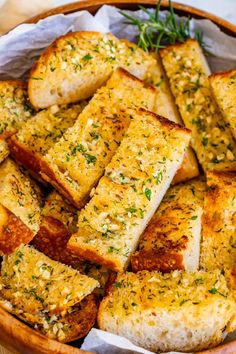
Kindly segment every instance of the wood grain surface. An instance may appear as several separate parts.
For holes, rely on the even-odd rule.
[[[0,308],[0,344],[4,345],[9,350],[3,350],[0,346],[0,354],[77,354],[91,354],[91,353],[51,340],[33,330]],[[35,23],[39,20],[51,15],[62,13],[67,14],[82,10],[87,10],[94,14],[103,4],[113,5],[123,9],[137,9],[137,5],[143,5],[150,8],[156,4],[156,0],[120,0],[116,1],[112,0],[87,0],[66,5],[49,11],[27,21],[27,23]],[[221,30],[230,35],[236,37],[236,26],[226,21],[206,12],[185,5],[174,3],[173,5],[177,14],[182,15],[189,15],[196,18],[206,18],[211,20],[217,24],[221,29]],[[236,340],[227,344],[205,352],[201,352],[201,354],[236,354]],[[162,8],[165,9],[168,7],[168,0],[162,0]]]

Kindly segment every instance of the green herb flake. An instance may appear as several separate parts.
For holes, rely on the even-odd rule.
[[[189,219],[191,220],[195,220],[199,217],[196,215],[194,216],[193,216]]]
[[[163,179],[163,173],[160,171],[155,178],[156,182],[157,185],[161,183]]]
[[[205,146],[209,145],[208,144],[208,138],[207,137],[203,137],[202,140],[202,144]]]
[[[121,288],[122,287],[122,283],[120,282],[115,282],[114,284],[113,282],[113,287],[117,288]]]
[[[85,156],[88,164],[92,163],[94,166],[95,164],[97,160],[98,159],[94,156],[89,154],[85,154],[87,155]]]
[[[220,292],[214,287],[212,289],[208,290],[209,293],[214,295],[217,294],[218,294],[224,297],[226,297],[228,296]]]
[[[152,193],[151,189],[146,188],[144,193],[145,193],[146,198],[150,201],[151,199]]]
[[[85,61],[88,61],[92,59],[93,58],[90,54],[86,54],[82,59]]]

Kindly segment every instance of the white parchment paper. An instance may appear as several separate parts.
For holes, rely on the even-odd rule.
[[[27,78],[27,75],[34,62],[44,49],[58,37],[71,31],[77,31],[84,30],[106,32],[110,31],[120,38],[125,38],[134,41],[138,33],[134,27],[126,24],[126,20],[120,13],[118,9],[110,6],[103,6],[94,17],[86,11],[82,11],[68,15],[58,15],[52,16],[40,21],[36,24],[24,24],[19,26],[4,36],[0,37],[0,79],[14,79]],[[208,46],[208,51],[211,55],[207,57],[208,61],[213,72],[234,68],[236,67],[236,38],[232,38],[220,31],[220,29],[209,20],[198,20],[192,19],[190,23],[192,31],[201,29],[204,34],[204,41]],[[93,328],[87,336],[81,348],[100,354],[132,354],[136,353],[149,354],[152,353],[134,345],[127,339]],[[131,12],[144,20],[147,16],[141,11]],[[236,335],[232,334],[227,340],[235,339]],[[166,12],[162,12],[162,16],[166,16]]]

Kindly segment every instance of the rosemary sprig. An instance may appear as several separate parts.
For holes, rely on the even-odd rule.
[[[126,14],[128,13],[120,12],[127,20],[127,24],[131,24],[137,27],[139,31],[138,42],[138,46],[146,51],[153,50],[156,52],[161,48],[162,48],[169,44],[173,44],[177,42],[184,42],[187,38],[191,38],[190,27],[190,17],[185,21],[180,20],[176,22],[176,15],[175,15],[171,0],[169,0],[169,13],[166,17],[165,20],[161,20],[160,16],[160,12],[161,0],[158,0],[155,12],[153,14],[146,8],[142,6],[139,6],[140,9],[148,15],[148,19],[143,21],[136,17]],[[195,31],[194,38],[198,40],[200,44],[204,47],[203,37],[203,33],[200,31]]]

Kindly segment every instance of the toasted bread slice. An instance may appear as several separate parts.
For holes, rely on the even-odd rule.
[[[236,140],[236,103],[235,105],[236,99],[236,69],[230,71],[212,74],[209,78],[212,90],[218,105],[226,122],[228,122],[233,134]]]
[[[68,246],[74,253],[95,262],[101,263],[115,271],[122,271],[127,267],[132,253],[136,250],[139,238],[163,197],[181,163],[191,135],[188,130],[166,119],[157,116],[153,113],[141,109],[133,111],[132,115],[133,119],[119,148],[106,169],[105,176],[100,180],[93,197],[79,215],[78,232],[73,235],[69,241]]]
[[[156,98],[154,107],[153,112],[161,116],[165,117],[178,124],[183,125],[183,123],[176,106],[169,85],[167,78],[158,55],[152,54],[156,61],[150,69],[149,74],[150,75],[147,82],[153,85],[156,89]],[[177,172],[174,178],[173,183],[177,183],[188,180],[195,177],[199,176],[199,170],[197,161],[193,151],[190,147],[186,152],[183,162],[180,168]]]
[[[7,159],[0,165],[0,254],[7,254],[12,252],[22,244],[30,242],[37,232],[38,232],[41,218],[41,195],[38,187],[11,159]]]
[[[207,182],[208,188],[204,203],[203,228],[202,236],[201,257],[201,267],[206,270],[220,269],[224,271],[235,267],[236,263],[236,196],[236,173],[234,172],[223,173],[217,172],[208,172],[207,177]]]
[[[27,94],[27,84],[22,81],[16,81],[0,81],[0,163],[9,155],[9,151],[6,139],[17,131],[33,114],[33,110],[29,102]]]
[[[69,233],[74,233],[77,229],[78,213],[77,209],[70,204],[55,190],[51,191],[53,192],[50,192],[46,199],[44,206],[42,210],[42,216],[47,217],[51,217],[56,220],[60,221],[61,224],[67,229]]]
[[[125,133],[132,118],[130,111],[132,107],[140,107],[152,109],[155,97],[155,89],[141,81],[122,69],[117,69],[108,81],[106,85],[97,92],[79,116],[76,122],[52,148],[48,152],[44,158],[41,166],[43,178],[50,183],[63,194],[78,208],[82,208],[89,198],[89,194],[102,175],[106,166],[110,161]]]
[[[33,326],[37,330],[49,338],[57,340],[64,343],[70,342],[78,339],[84,337],[95,323],[97,314],[98,306],[98,302],[96,297],[93,293],[84,298],[81,302],[75,305],[71,308],[67,314],[63,315],[55,315],[49,316],[44,313],[40,313],[39,318],[32,318],[31,314],[24,312],[11,304],[9,301],[5,301],[0,299],[0,305],[6,310],[11,313],[15,315],[25,322]]]
[[[39,108],[45,108],[55,104],[65,104],[88,98],[94,94],[97,89],[104,85],[116,67],[122,67],[141,79],[145,79],[148,73],[149,67],[153,64],[154,60],[150,55],[139,48],[134,44],[127,41],[121,41],[111,34],[104,34],[96,32],[74,32],[58,38],[44,52],[34,66],[31,72],[29,80],[29,94],[30,100],[34,107]]]
[[[71,107],[63,106],[65,107],[52,106],[51,108],[42,111],[37,114],[29,121],[14,135],[8,140],[10,151],[14,158],[30,170],[36,174],[39,174],[40,170],[40,162],[42,158],[47,152],[61,137],[66,130],[74,124],[78,116],[81,112],[85,105],[83,102],[81,105],[72,105]]]
[[[21,246],[18,250],[10,255],[4,256],[1,269],[2,283],[2,288],[0,292],[1,298],[11,302],[11,304],[24,312],[31,314],[32,318],[37,317],[42,310],[49,315],[60,314],[64,311],[68,313],[68,309],[81,301],[86,296],[92,292],[99,284],[97,281],[82,274],[78,271],[65,265],[50,259],[42,253],[29,246]]]
[[[210,88],[208,77],[210,71],[199,44],[195,39],[189,39],[184,43],[169,46],[159,51],[167,74],[174,97],[182,118],[186,127],[192,130],[192,145],[197,155],[198,159],[204,170],[232,170],[236,169],[236,144],[227,123],[223,119]]]
[[[131,258],[132,270],[136,272],[142,270],[158,270],[162,272],[169,272],[173,270],[185,270],[189,272],[193,272],[198,270],[200,249],[201,229],[201,218],[203,210],[203,201],[205,186],[205,182],[200,179],[196,179],[169,189],[158,209],[143,234],[139,246],[139,250],[133,254]]]
[[[201,271],[190,273],[175,271],[170,274],[161,275],[157,272],[142,271],[135,274],[131,273],[118,274],[117,278],[109,294],[100,304],[98,315],[98,325],[103,330],[123,336],[129,339],[135,344],[154,352],[180,351],[193,352],[218,345],[224,338],[225,327],[230,331],[234,329],[232,325],[233,318],[235,317],[236,305],[228,288],[224,277],[219,271],[205,272]]]
[[[54,190],[48,196],[42,210],[42,220],[39,231],[32,241],[32,244],[40,251],[52,259],[74,267],[75,268],[80,268],[82,260],[79,257],[75,256],[68,251],[66,246],[71,234],[77,230],[76,224],[77,226],[78,215],[77,210],[71,205],[67,203],[59,193]]]
[[[54,190],[48,196],[42,210],[42,220],[39,231],[32,241],[34,247],[52,259],[71,266],[84,274],[99,281],[100,287],[95,289],[95,293],[102,296],[104,294],[104,290],[110,271],[101,265],[88,262],[73,254],[67,248],[67,243],[72,233],[77,231],[78,212],[74,207],[66,202],[61,195]]]

